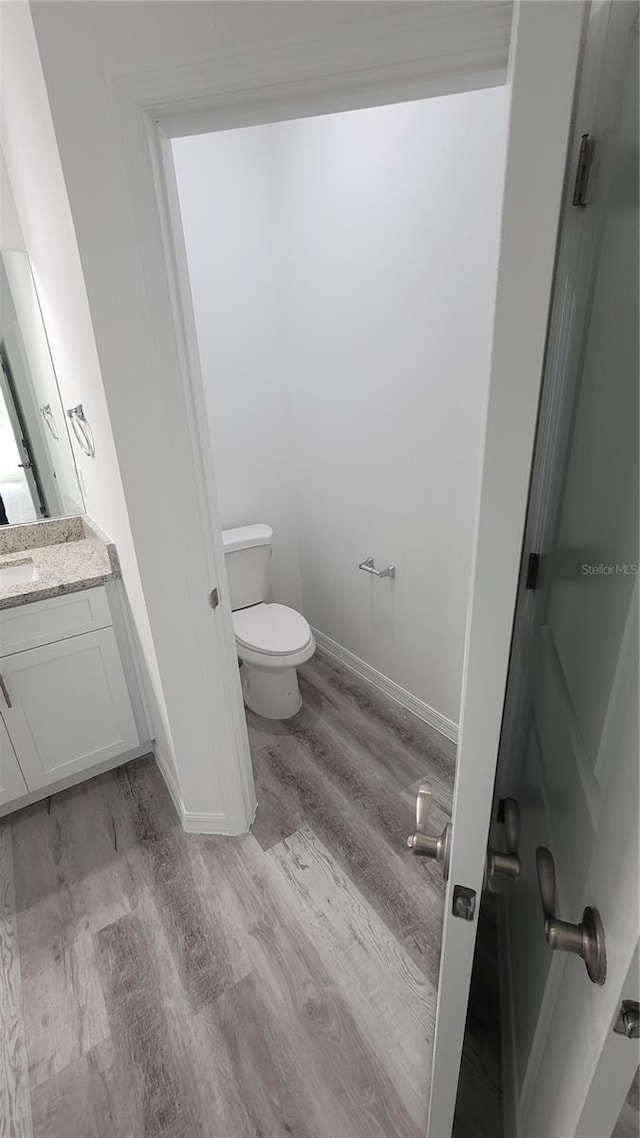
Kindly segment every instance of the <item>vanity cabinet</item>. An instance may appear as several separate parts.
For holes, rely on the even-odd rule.
[[[102,587],[0,611],[0,700],[2,755],[1,778],[8,786],[1,803],[25,793],[45,789],[62,780],[78,781],[78,776],[132,751],[141,740],[106,590]],[[17,773],[11,765],[11,752],[16,757]]]

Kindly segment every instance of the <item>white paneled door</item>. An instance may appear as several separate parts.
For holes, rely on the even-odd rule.
[[[612,1131],[638,1063],[638,1043],[612,1030],[623,1000],[638,1000],[638,334],[638,72],[637,5],[621,3],[593,8],[577,111],[576,149],[583,133],[594,146],[585,207],[568,204],[562,230],[554,315],[562,308],[563,323],[553,322],[546,385],[556,382],[559,398],[544,405],[535,473],[544,475],[544,444],[562,422],[546,504],[528,527],[527,544],[541,554],[539,580],[519,615],[518,639],[526,637],[517,692],[509,698],[500,777],[501,792],[520,799],[522,880],[503,891],[504,939],[509,963],[511,1064],[509,1095],[513,1127],[521,1138],[606,1138]],[[546,939],[539,878],[552,857],[556,871],[556,917],[579,924],[586,905],[599,911],[604,931],[603,975],[593,984],[581,958],[550,949]],[[542,497],[534,475],[534,512]]]
[[[514,598],[504,577],[515,507],[524,519],[517,451],[531,446],[528,394],[538,394],[531,372],[534,323],[544,339],[543,280],[549,237],[555,250],[562,185],[556,184],[555,222],[549,169],[540,166],[531,130],[528,157],[518,152],[526,133],[527,107],[544,116],[547,95],[536,87],[536,72],[543,75],[556,107],[547,117],[548,155],[562,183],[583,16],[587,17],[583,64],[572,132],[545,371],[543,400],[526,534],[541,538],[530,550],[540,555],[538,584],[527,591],[522,570],[498,781],[499,792],[520,800],[520,881],[498,882],[506,951],[501,975],[507,1024],[503,1049],[508,1138],[609,1138],[638,1063],[638,1041],[614,1029],[624,1000],[638,1000],[638,152],[637,5],[605,2],[582,10],[578,4],[520,5],[516,28],[509,142],[493,365],[467,656],[431,1092],[429,1138],[445,1138],[451,1130],[475,928],[484,864],[505,678],[500,671],[506,636],[511,637]],[[590,135],[582,155],[592,162],[588,187],[573,188],[582,134]],[[547,307],[553,267],[547,263]],[[546,192],[546,227],[539,207]],[[601,935],[592,949],[591,924]],[[571,953],[553,946],[568,939]]]
[[[524,2],[515,7],[508,83],[509,115],[496,306],[483,464],[463,677],[458,754],[453,804],[451,857],[446,897],[429,1107],[428,1138],[448,1138],[452,1130],[483,879],[530,476],[570,126],[585,9],[581,3],[540,4]]]

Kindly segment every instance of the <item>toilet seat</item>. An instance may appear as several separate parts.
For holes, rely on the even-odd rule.
[[[249,656],[259,655],[274,658],[284,663],[284,659],[303,653],[310,647],[315,645],[309,624],[302,615],[290,607],[275,603],[260,603],[244,609],[234,611],[232,615],[235,635],[241,658],[245,655],[243,648]]]

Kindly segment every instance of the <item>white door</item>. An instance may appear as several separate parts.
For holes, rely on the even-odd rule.
[[[139,741],[115,634],[111,627],[18,653],[1,660],[2,688],[2,714],[30,791],[35,790],[123,754],[137,745]]]
[[[0,716],[0,805],[19,797],[28,791],[10,739],[3,721]]]
[[[595,146],[584,211],[570,204],[563,224],[557,280],[552,325],[545,388],[558,386],[558,398],[544,400],[525,549],[541,554],[538,587],[519,605],[514,645],[520,657],[518,672],[509,688],[499,775],[499,792],[517,797],[521,808],[521,881],[500,890],[510,1025],[506,1034],[508,1129],[520,1138],[606,1138],[611,1134],[638,1063],[638,1043],[612,1031],[623,999],[638,1000],[638,433],[638,54],[636,5],[614,4],[593,9],[577,110],[576,141],[586,132]],[[606,950],[606,981],[592,984],[582,959],[548,948],[536,864],[550,863],[539,847],[549,850],[555,864],[557,917],[579,924],[585,906],[595,907],[602,919]],[[560,429],[554,443],[558,461],[548,454],[550,438]]]
[[[571,119],[585,10],[581,3],[526,3],[515,5],[509,73],[509,113],[504,194],[491,373],[463,681],[458,756],[452,818],[452,846],[445,909],[429,1107],[428,1138],[448,1138],[452,1130],[492,802],[532,458]]]
[[[553,406],[537,456],[537,471],[548,478],[541,494],[533,484],[531,503],[544,518],[540,589],[524,607],[536,614],[534,637],[515,639],[511,671],[518,692],[505,727],[499,792],[520,798],[522,880],[501,884],[502,900],[508,916],[508,950],[501,980],[511,984],[505,1047],[514,1100],[506,1121],[509,1138],[604,1138],[611,1133],[638,1061],[637,1044],[612,1030],[623,999],[637,999],[638,880],[637,661],[638,316],[637,51],[632,29],[637,9],[616,3],[590,7],[571,176],[580,135],[590,130],[597,143],[587,207],[571,206],[582,221],[568,231],[569,261],[586,280],[562,273],[562,244],[555,290],[546,371],[562,377],[569,408]],[[478,893],[496,751],[491,752],[498,670],[504,648],[504,613],[494,586],[507,583],[495,550],[504,557],[514,498],[521,505],[516,448],[523,447],[524,381],[532,357],[526,335],[537,316],[532,288],[545,234],[531,223],[527,234],[539,244],[528,265],[521,244],[519,274],[510,259],[519,245],[508,224],[518,214],[510,193],[517,184],[518,135],[522,125],[518,105],[519,54],[531,40],[520,35],[548,18],[543,6],[527,5],[519,11],[493,367],[478,538],[466,670],[430,1108],[429,1138],[450,1135],[475,922],[460,920],[470,907],[455,900],[460,884]],[[537,848],[550,850],[556,870],[555,916],[577,925],[587,905],[597,910],[604,924],[606,982],[593,983],[580,956],[554,952],[548,946],[537,872],[549,867],[549,857]],[[544,74],[549,85],[556,79],[550,47],[560,44],[548,34]],[[544,115],[543,100],[529,75],[530,104]],[[573,84],[576,57],[566,41],[567,75]],[[572,5],[554,5],[558,32]],[[509,355],[508,317],[521,354]],[[530,210],[536,188],[530,184],[521,187]],[[516,299],[511,307],[502,290],[509,282]],[[529,308],[521,310],[524,283],[528,286]],[[499,384],[510,379],[511,401]]]

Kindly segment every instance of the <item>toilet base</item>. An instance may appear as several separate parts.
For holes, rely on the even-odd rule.
[[[294,666],[282,668],[263,668],[243,662],[240,671],[244,701],[247,707],[262,717],[270,719],[287,719],[293,716],[300,710],[302,703],[298,682],[297,670]]]

